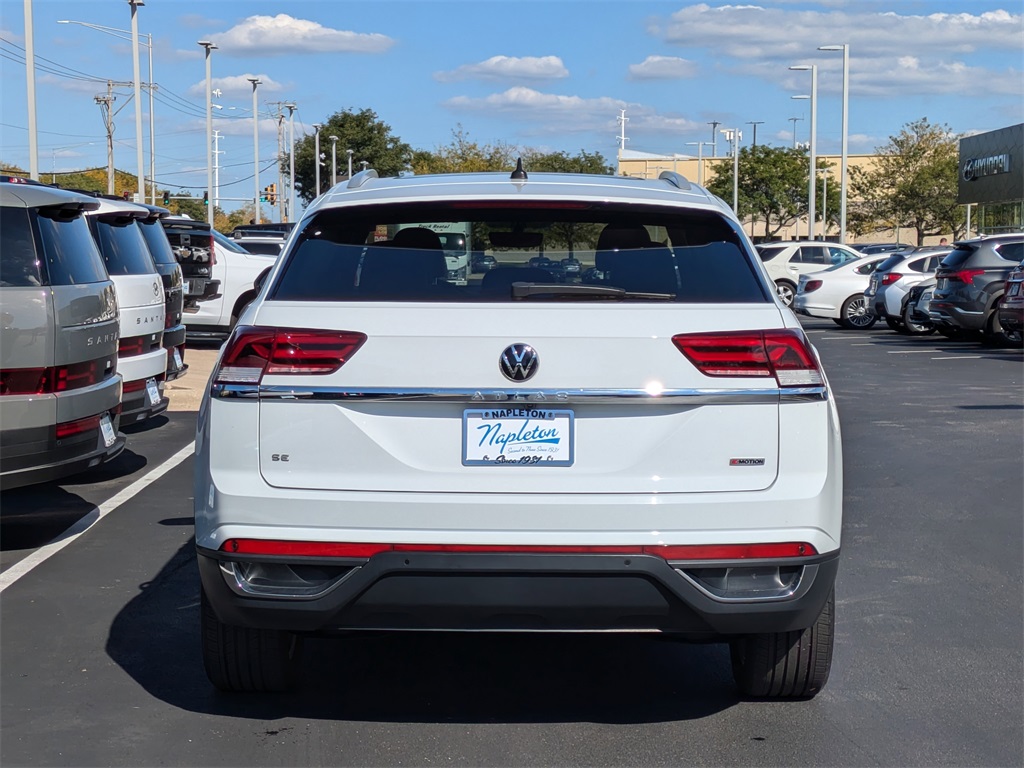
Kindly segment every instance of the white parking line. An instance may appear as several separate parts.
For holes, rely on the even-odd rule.
[[[99,506],[94,508],[54,540],[35,551],[0,574],[0,593],[23,576],[71,543],[105,516],[142,491],[194,453],[195,445],[194,441],[167,460]]]
[[[888,354],[910,354],[929,353],[933,353],[936,351],[933,349],[927,349],[925,350],[910,350],[888,351]]]
[[[973,359],[982,359],[982,355],[960,356],[945,355],[940,357],[933,357],[929,359],[936,360],[950,360]]]
[[[851,337],[848,335],[841,335],[839,336],[825,336],[819,337],[823,340],[849,339]]]

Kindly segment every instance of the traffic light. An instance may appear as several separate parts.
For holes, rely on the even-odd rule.
[[[259,199],[260,202],[267,202],[269,195],[269,187],[265,187],[262,191],[261,195]]]
[[[276,205],[276,183],[271,183],[267,189],[267,198],[270,205]]]
[[[169,205],[170,201],[170,197],[169,190],[163,191],[163,196],[162,201],[165,206]]]
[[[209,195],[208,191],[207,191],[203,193],[203,202],[204,206],[208,206],[209,204]]]

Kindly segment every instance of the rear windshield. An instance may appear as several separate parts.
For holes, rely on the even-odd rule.
[[[166,233],[159,220],[154,219],[139,223],[144,238],[148,246],[150,254],[156,264],[173,265],[178,264],[170,245]]]
[[[70,217],[59,208],[43,208],[31,211],[25,209],[0,207],[0,286],[74,285],[104,282],[109,279],[105,267],[85,221],[80,215]],[[38,240],[33,232],[33,224],[38,234]]]
[[[967,261],[973,254],[975,249],[967,246],[958,246],[942,259],[940,267],[954,269],[959,267]]]
[[[763,246],[757,246],[758,253],[762,261],[768,261],[772,259],[787,248],[788,246],[784,245],[772,246],[761,245]]]
[[[216,243],[235,253],[249,253],[245,249],[241,247],[232,240],[218,231],[215,230],[211,232]]]
[[[627,209],[592,204],[526,205],[482,202],[451,205],[387,205],[325,210],[308,224],[291,250],[270,297],[282,300],[335,301],[441,301],[445,302],[592,301],[763,303],[771,300],[740,237],[726,219],[712,212],[634,207]],[[469,252],[492,256],[497,265],[484,271],[471,270]],[[446,251],[446,244],[460,246]]]
[[[263,255],[279,256],[282,252],[283,240],[277,241],[248,241],[244,240],[236,244],[241,248],[244,253]]]
[[[103,217],[97,216],[92,218],[93,229],[110,276],[148,274],[156,272],[155,266],[136,219],[124,217]]]

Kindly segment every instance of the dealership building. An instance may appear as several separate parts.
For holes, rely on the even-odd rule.
[[[968,231],[983,234],[996,234],[1002,232],[1018,232],[1024,230],[1024,123],[1017,125],[960,139],[959,147],[959,167],[958,202],[968,207]]]

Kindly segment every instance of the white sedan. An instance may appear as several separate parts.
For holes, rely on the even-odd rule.
[[[866,329],[872,327],[878,319],[868,310],[864,293],[869,284],[870,276],[887,256],[868,257],[836,265],[825,270],[800,276],[793,307],[798,314],[823,318],[830,318],[843,327],[850,329]]]

